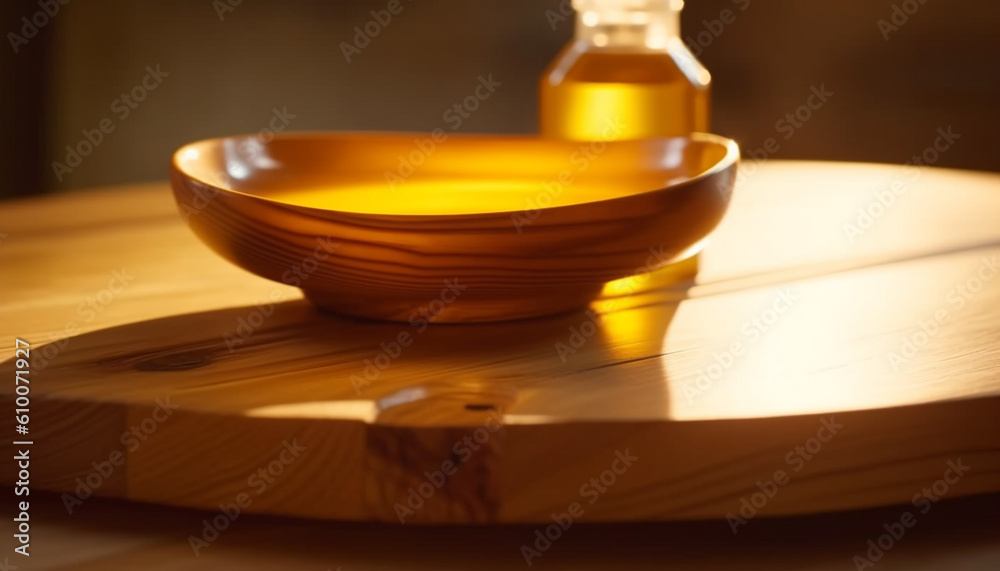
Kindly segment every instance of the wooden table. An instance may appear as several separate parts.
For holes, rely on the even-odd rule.
[[[106,461],[122,460],[95,488],[96,494],[207,510],[248,495],[247,512],[398,522],[410,496],[452,460],[458,469],[412,513],[403,512],[404,522],[551,522],[550,515],[585,506],[580,522],[707,518],[730,537],[724,517],[775,488],[744,529],[755,528],[760,518],[908,503],[959,458],[973,468],[947,491],[950,499],[999,491],[1000,467],[1000,280],[991,279],[992,257],[1000,252],[1000,175],[855,164],[773,162],[746,170],[730,212],[700,260],[696,278],[684,280],[685,268],[663,269],[649,279],[611,286],[589,312],[499,325],[430,327],[359,392],[351,381],[407,326],[363,322],[317,314],[292,288],[256,278],[218,259],[185,229],[164,184],[90,191],[4,203],[0,207],[4,338],[32,341],[32,488],[72,493]],[[127,521],[145,521],[146,508],[90,498],[80,510],[111,510]],[[83,543],[92,529],[75,516],[54,528]],[[598,493],[580,486],[607,471],[616,482]],[[249,478],[268,465],[281,473],[261,489]],[[151,544],[159,545],[178,530],[153,526]],[[487,436],[466,459],[455,443]],[[296,529],[366,530],[300,522]],[[9,411],[15,395],[8,382],[0,394]],[[305,448],[300,457],[282,453],[292,441]],[[626,452],[637,459],[626,468],[616,459]],[[138,426],[137,445],[121,434]],[[7,483],[15,480],[10,463],[2,466]],[[262,530],[284,526],[255,518]]]

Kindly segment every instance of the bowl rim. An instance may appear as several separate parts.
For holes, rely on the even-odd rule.
[[[265,202],[280,207],[319,213],[357,218],[404,221],[409,220],[457,220],[499,216],[508,217],[524,213],[525,209],[464,213],[440,214],[426,214],[363,213],[293,204],[272,198],[221,186],[194,175],[180,166],[180,156],[190,149],[200,146],[257,137],[254,133],[206,138],[184,144],[172,154],[170,166],[172,171],[185,178],[214,189],[222,193]],[[680,140],[719,145],[725,149],[723,157],[714,164],[697,175],[678,182],[623,196],[605,199],[543,208],[544,212],[560,212],[600,204],[609,204],[638,199],[659,193],[674,192],[699,183],[737,165],[741,158],[739,146],[735,140],[717,134],[697,132],[685,136],[603,141],[608,144],[625,143],[638,144],[642,141],[667,141]],[[391,131],[348,131],[288,131],[274,134],[265,145],[279,139],[344,139],[417,138],[430,136],[427,132]],[[463,140],[503,140],[510,143],[552,141],[569,146],[584,145],[589,141],[550,139],[534,134],[447,133],[449,138],[454,137]]]

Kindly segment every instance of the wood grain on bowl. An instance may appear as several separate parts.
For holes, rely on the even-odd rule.
[[[733,141],[709,135],[673,139],[603,143],[600,147],[529,137],[450,136],[402,178],[397,173],[400,158],[414,151],[415,134],[286,134],[250,148],[239,138],[209,140],[184,147],[174,156],[172,182],[181,213],[198,236],[219,254],[255,274],[301,288],[313,303],[342,314],[404,322],[431,316],[438,323],[511,320],[579,309],[598,296],[605,282],[632,275],[639,267],[656,268],[693,256],[726,212],[739,152]]]

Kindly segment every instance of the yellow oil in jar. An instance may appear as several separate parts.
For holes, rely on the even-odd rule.
[[[581,141],[681,136],[709,130],[710,112],[710,76],[690,54],[663,52],[624,52],[612,50],[594,50],[571,44],[550,67],[542,79],[540,91],[541,131],[544,136]]]
[[[540,129],[544,136],[578,141],[682,136],[709,130],[711,76],[685,45],[680,34],[680,16],[684,0],[573,0],[576,17],[573,40],[562,50],[545,72],[540,83]]]

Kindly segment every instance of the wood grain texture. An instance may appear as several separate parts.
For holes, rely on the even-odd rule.
[[[254,277],[219,260],[184,228],[166,186],[131,187],[4,203],[0,226],[9,236],[0,246],[3,334],[33,342],[32,427],[39,461],[32,474],[33,487],[70,493],[117,449],[126,458],[95,494],[212,510],[246,492],[253,500],[246,511],[338,519],[398,521],[398,508],[448,460],[458,468],[405,522],[542,522],[582,500],[588,522],[725,517],[782,469],[792,477],[758,512],[771,517],[908,502],[959,458],[972,468],[947,494],[956,497],[1000,490],[1000,332],[1000,280],[979,278],[1000,248],[1000,176],[930,169],[913,173],[889,166],[775,162],[761,167],[738,186],[730,213],[700,258],[697,279],[678,284],[667,269],[640,283],[614,285],[586,312],[502,324],[414,327],[333,317],[317,313],[293,288]],[[897,179],[907,190],[853,242],[843,228]],[[591,505],[583,485],[608,470],[625,450],[637,460]],[[158,398],[178,407],[132,451],[121,433],[154,417]],[[787,456],[816,437],[825,421],[844,426],[797,470]],[[406,330],[414,340],[364,384],[365,367]],[[118,294],[102,295],[115,271],[133,276]],[[919,346],[902,364],[889,361],[907,339]],[[918,333],[943,310],[947,320],[924,339]],[[262,489],[254,476],[270,466],[279,473]],[[288,464],[280,459],[290,443],[305,449]],[[3,387],[3,407],[12,408],[12,384]],[[961,305],[951,300],[959,287],[967,288]],[[726,357],[735,342],[743,352]]]

